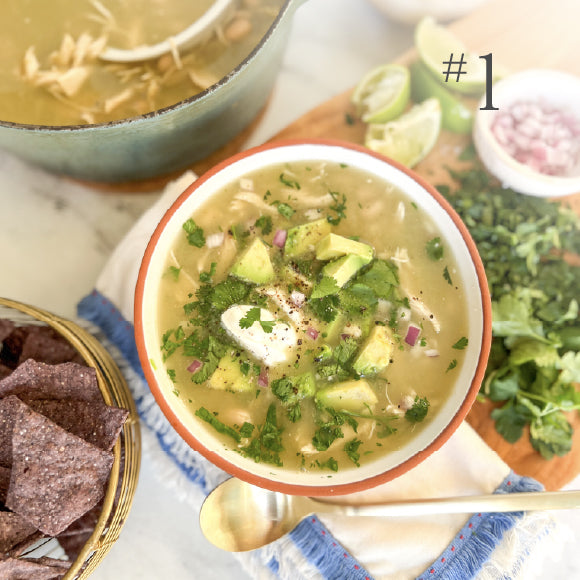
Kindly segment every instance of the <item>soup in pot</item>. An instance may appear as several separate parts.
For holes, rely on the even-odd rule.
[[[226,18],[204,42],[182,53],[177,48],[159,58],[137,63],[110,63],[99,59],[99,54],[108,47],[127,49],[158,43],[182,31],[202,16],[213,1],[88,0],[3,0],[0,6],[0,120],[20,123],[46,125],[72,125],[101,123],[134,117],[173,105],[206,89],[228,74],[248,56],[270,27],[285,0],[236,0]]]

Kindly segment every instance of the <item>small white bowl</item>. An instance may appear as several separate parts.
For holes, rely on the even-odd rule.
[[[520,193],[541,197],[560,197],[580,192],[580,164],[575,168],[571,176],[562,177],[542,174],[517,161],[504,150],[491,132],[491,126],[496,115],[516,101],[543,101],[567,111],[580,119],[580,78],[560,71],[545,69],[532,69],[513,74],[494,84],[492,88],[492,103],[498,110],[482,110],[486,105],[486,96],[482,98],[476,115],[473,132],[474,145],[481,160],[490,173],[499,179],[504,187],[509,187]]]
[[[418,23],[424,16],[431,16],[440,22],[447,22],[465,16],[489,0],[463,0],[459,1],[455,0],[371,0],[371,2],[389,18],[394,21],[410,25]]]

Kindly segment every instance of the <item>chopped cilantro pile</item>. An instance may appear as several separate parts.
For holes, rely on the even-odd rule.
[[[500,405],[491,413],[498,431],[509,442],[518,441],[528,425],[532,445],[545,459],[569,453],[572,442],[572,428],[564,413],[580,410],[580,394],[574,384],[580,382],[580,328],[578,299],[580,284],[580,269],[565,258],[569,254],[580,255],[580,218],[570,209],[546,199],[522,195],[499,186],[479,166],[463,172],[450,172],[459,185],[453,193],[446,185],[439,188],[464,220],[477,246],[485,268],[493,304],[493,343],[482,394]]]

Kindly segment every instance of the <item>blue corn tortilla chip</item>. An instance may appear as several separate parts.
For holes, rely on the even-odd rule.
[[[16,395],[27,401],[34,399],[63,399],[82,400],[92,402],[104,402],[98,386],[95,369],[71,362],[54,365],[38,362],[32,359],[28,359],[17,367],[10,375],[0,381],[0,398],[10,395]]]
[[[12,467],[10,483],[5,504],[7,508],[20,515],[47,535],[56,536],[96,505],[103,496],[113,461],[113,454],[103,450],[69,433],[48,419],[21,403],[15,415],[12,442]]]
[[[0,362],[9,368],[15,368],[21,363],[30,358],[50,364],[59,364],[65,362],[76,362],[80,364],[84,363],[83,359],[75,348],[62,336],[51,327],[34,325],[15,326],[11,321],[0,320],[0,340],[3,344],[0,353]]]
[[[15,324],[11,320],[5,319],[0,319],[0,342],[2,342],[13,332],[15,328]]]
[[[4,553],[8,552],[13,548],[31,536],[36,532],[36,527],[28,522],[25,518],[15,513],[3,510],[0,514],[0,553]]]
[[[48,418],[67,431],[93,444],[102,449],[108,450],[112,449],[129,414],[127,410],[109,406],[104,403],[70,400],[56,400],[34,399],[26,402],[32,409]]]
[[[0,466],[6,468],[10,468],[12,464],[12,437],[15,414],[21,401],[15,396],[10,396],[0,400]]]
[[[4,560],[0,560],[0,578],[7,580],[61,580],[72,563],[70,562],[44,557],[42,558],[8,558]]]

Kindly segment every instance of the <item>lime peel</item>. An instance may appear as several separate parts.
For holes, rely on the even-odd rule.
[[[365,140],[365,146],[372,150],[391,158],[411,168],[424,158],[433,148],[439,135],[441,126],[441,107],[439,101],[435,98],[430,98],[414,106],[408,111],[395,120],[382,124],[368,124]]]
[[[410,75],[408,69],[403,65],[391,63],[379,66],[369,71],[357,85],[352,93],[351,101],[355,106],[359,117],[366,123],[383,123],[393,120],[403,113],[410,99]]]
[[[469,51],[462,41],[446,28],[440,25],[431,17],[425,17],[417,24],[414,36],[415,46],[421,59],[438,81],[449,89],[465,94],[480,95],[484,93],[486,84],[486,65],[485,61]],[[458,61],[463,53],[464,63],[460,69],[466,74],[457,75],[453,71],[458,71],[458,65],[454,66],[449,77],[446,82],[444,71],[448,65],[443,65],[444,61],[449,61],[452,53],[453,59]]]
[[[411,91],[412,99],[416,102],[420,102],[428,98],[434,97],[438,99],[440,103],[442,112],[442,128],[455,133],[466,134],[471,133],[473,125],[474,112],[462,102],[460,97],[454,94],[438,82],[427,68],[422,61],[415,61],[410,65],[411,83]]]

